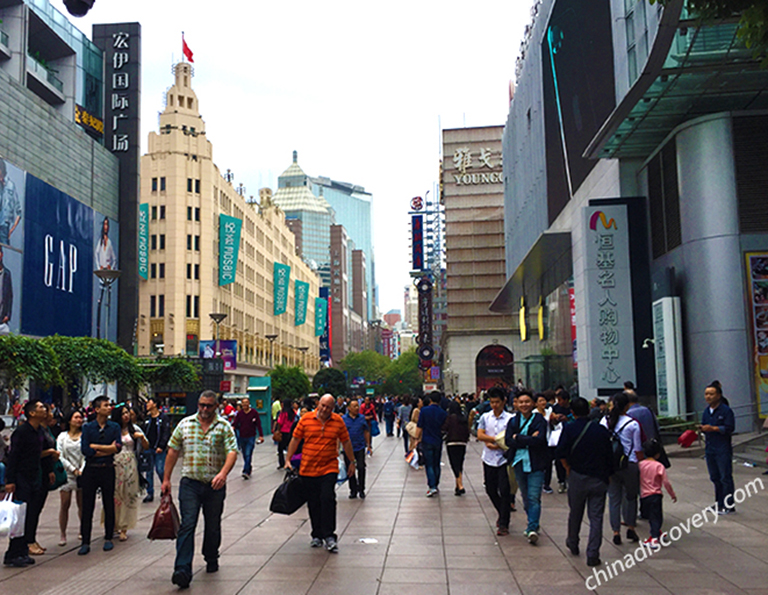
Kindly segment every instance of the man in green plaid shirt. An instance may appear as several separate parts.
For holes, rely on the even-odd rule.
[[[188,587],[192,578],[192,562],[194,551],[194,535],[201,507],[204,519],[203,554],[209,574],[218,571],[219,548],[221,541],[221,520],[226,492],[226,480],[237,459],[237,444],[235,434],[229,422],[217,414],[216,394],[212,391],[204,391],[199,397],[197,414],[184,418],[175,429],[169,441],[162,492],[163,496],[171,491],[171,474],[180,456],[182,460],[181,479],[179,489],[181,524],[176,545],[177,552],[172,582],[183,589]]]

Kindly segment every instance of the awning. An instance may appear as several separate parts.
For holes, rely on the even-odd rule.
[[[525,297],[528,307],[538,302],[539,297],[547,296],[572,276],[571,237],[570,232],[546,232],[541,235],[491,304],[490,311],[500,313],[513,313],[518,311],[521,297]]]

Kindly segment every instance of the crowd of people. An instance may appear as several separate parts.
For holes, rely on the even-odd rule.
[[[535,546],[541,533],[542,495],[552,494],[553,466],[559,493],[567,493],[570,510],[566,546],[577,557],[581,550],[579,533],[585,511],[590,525],[586,551],[589,567],[601,564],[599,555],[606,502],[614,543],[638,542],[637,516],[649,521],[648,547],[656,547],[663,534],[662,487],[675,502],[676,496],[665,471],[669,463],[660,440],[659,424],[653,412],[641,404],[631,382],[608,400],[572,398],[563,387],[536,393],[518,385],[510,391],[497,386],[480,395],[447,396],[439,392],[417,397],[349,398],[326,395],[274,402],[268,420],[278,460],[277,468],[299,474],[306,496],[311,524],[311,546],[339,552],[336,530],[336,486],[342,458],[350,499],[366,499],[366,457],[371,455],[379,420],[384,420],[386,436],[402,438],[405,460],[425,473],[429,499],[440,495],[442,449],[445,445],[457,497],[464,496],[463,470],[468,444],[474,435],[481,444],[484,489],[495,509],[497,536],[508,536],[518,493],[526,516],[524,536]],[[69,514],[74,496],[78,512],[80,555],[89,554],[96,497],[101,493],[105,551],[112,551],[114,538],[124,541],[136,524],[139,501],[153,502],[155,474],[160,478],[162,495],[170,493],[172,473],[181,459],[179,494],[181,520],[172,582],[183,589],[191,583],[195,531],[201,509],[204,517],[203,555],[208,573],[217,571],[227,476],[235,466],[239,452],[243,457],[242,479],[251,478],[254,445],[265,441],[261,417],[248,399],[222,403],[211,390],[200,394],[197,412],[181,420],[174,428],[158,402],[150,396],[140,411],[126,403],[115,405],[105,396],[97,397],[86,411],[74,407],[64,415],[35,398],[24,403],[23,415],[8,444],[0,440],[5,465],[0,465],[0,485],[18,501],[28,503],[23,536],[11,539],[3,561],[7,566],[25,567],[47,549],[37,542],[37,524],[50,491],[60,491],[59,546],[68,544]],[[736,423],[717,380],[705,389],[706,406],[699,429],[706,437],[706,459],[720,514],[734,514],[730,438]]]

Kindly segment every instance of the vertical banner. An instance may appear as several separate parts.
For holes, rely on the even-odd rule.
[[[230,284],[235,281],[238,256],[242,223],[242,220],[224,214],[220,214],[219,227],[219,286]]]
[[[626,380],[635,381],[635,364],[633,314],[627,209],[625,205],[607,206],[584,206],[583,216],[585,251],[585,275],[587,315],[587,343],[589,352],[584,359],[591,362],[591,386],[598,389],[620,389]]]
[[[764,419],[768,414],[768,252],[746,252],[748,293],[750,297],[750,313],[754,347],[753,356],[754,375],[758,414]]]
[[[423,215],[419,214],[420,215],[412,215],[412,270],[419,271],[423,270],[424,266]]]
[[[138,247],[138,272],[141,279],[148,280],[148,242],[149,234],[148,230],[149,218],[149,207],[148,203],[142,203],[139,207]]]
[[[309,288],[309,283],[308,283],[297,280],[295,282],[295,326],[299,326],[305,324],[307,311]]]
[[[274,265],[274,277],[273,281],[274,297],[274,315],[277,316],[286,312],[287,307],[290,273],[290,266],[275,262]]]
[[[318,297],[319,298],[315,298],[315,335],[319,337],[325,334],[326,330],[327,314],[327,308],[328,304],[327,299]]]
[[[330,289],[322,286],[319,290],[320,297],[316,300],[316,333],[319,333],[319,353],[320,361],[326,363],[331,363],[331,343],[332,339],[331,320],[331,311],[329,307],[330,293]]]

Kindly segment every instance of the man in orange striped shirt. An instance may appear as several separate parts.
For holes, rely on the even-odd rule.
[[[354,474],[354,455],[348,431],[342,417],[333,412],[335,401],[333,395],[327,394],[320,399],[317,409],[302,416],[294,431],[286,456],[286,469],[291,469],[290,460],[303,439],[302,455],[299,473],[303,481],[312,528],[312,536],[311,547],[320,547],[324,544],[328,552],[338,553],[337,536],[335,532],[336,522],[336,504],[335,487],[339,469],[338,462],[338,442],[340,441],[351,464],[347,470],[348,474]]]

